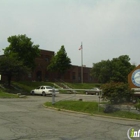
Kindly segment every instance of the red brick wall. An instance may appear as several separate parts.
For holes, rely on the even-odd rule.
[[[30,78],[30,80],[37,81],[53,81],[51,82],[56,81],[61,79],[57,78],[60,76],[56,73],[51,72],[47,71],[47,67],[50,63],[51,58],[54,56],[54,52],[45,50],[41,50],[41,56],[34,61],[36,61],[36,65],[37,65],[32,74],[32,78]],[[62,80],[66,82],[81,82],[81,68],[80,66],[76,66],[72,65],[72,67],[68,70],[67,71],[64,75],[64,76],[61,77]],[[90,76],[90,72],[91,68],[83,67],[83,82],[87,82],[86,83],[90,82],[94,82],[93,78]]]
[[[21,80],[36,81],[49,81],[53,82],[58,80],[59,75],[58,74],[53,72],[49,72],[47,69],[47,67],[50,63],[51,58],[54,56],[54,52],[52,51],[44,50],[40,50],[41,55],[39,55],[41,56],[35,59],[36,66],[34,70],[32,71],[34,72],[32,72],[27,75],[23,76]],[[68,70],[67,71],[61,79],[66,82],[81,82],[81,68],[80,66],[76,66],[72,65],[72,67]],[[94,82],[95,82],[94,79],[90,76],[90,72],[91,68],[85,67],[83,67],[83,82],[87,83]]]

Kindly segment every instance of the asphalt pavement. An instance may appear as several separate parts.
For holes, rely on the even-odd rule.
[[[22,99],[0,99],[0,140],[128,140],[127,133],[128,129],[132,127],[136,130],[140,129],[140,121],[132,120],[120,119],[108,118],[83,114],[72,113],[55,110],[43,107],[43,103],[47,101],[53,101],[51,96],[46,97],[38,96],[30,96]],[[60,100],[73,99],[77,100],[81,98],[84,100],[88,100],[90,101],[94,100],[98,101],[98,97],[90,95],[67,95],[61,94],[54,100],[58,101]]]

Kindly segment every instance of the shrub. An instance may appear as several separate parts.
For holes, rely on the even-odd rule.
[[[128,84],[120,82],[118,83],[111,82],[109,83],[103,84],[101,87],[103,91],[103,98],[106,98],[107,99],[113,104],[119,103],[126,102],[130,101],[133,95],[134,91],[133,91],[129,88]]]
[[[111,113],[117,111],[119,111],[119,109],[114,107],[115,106],[109,104],[107,105],[106,106],[104,110],[104,113]]]
[[[140,111],[140,98],[137,103],[135,105],[133,105],[137,108],[135,109]]]
[[[140,112],[140,103],[136,103],[138,104],[135,104],[136,110],[139,110]]]

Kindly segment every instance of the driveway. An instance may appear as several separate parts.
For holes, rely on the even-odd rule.
[[[47,101],[51,101],[53,99],[50,97],[34,96],[30,96],[26,99],[0,99],[0,140],[128,140],[127,135],[127,131],[131,126],[136,130],[140,129],[140,121],[130,120],[124,120],[108,118],[87,115],[81,114],[70,113],[61,111],[48,109],[43,107],[42,104]],[[72,97],[72,95],[64,95],[60,94],[56,99],[56,101],[68,98],[73,98],[77,99],[82,97],[76,96]],[[89,98],[91,101],[91,96],[83,96],[84,100]]]

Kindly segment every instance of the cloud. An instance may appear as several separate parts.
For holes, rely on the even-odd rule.
[[[60,49],[61,45],[64,45],[66,49],[68,55],[71,59],[74,65],[81,65],[81,53],[77,50],[83,41],[84,64],[91,67],[93,62],[94,63],[104,60],[111,59],[125,54],[130,56],[132,62],[139,64],[139,60],[140,30],[139,26],[140,24],[140,16],[139,18],[140,10],[140,2],[137,0],[94,0],[75,0],[39,0],[23,0],[19,1],[17,0],[13,1],[9,0],[0,0],[0,7],[1,27],[0,26],[1,34],[0,32],[1,39],[0,44],[0,48],[6,47],[8,44],[6,40],[11,35],[25,34],[32,39],[35,44],[39,44],[40,48],[57,52]]]

